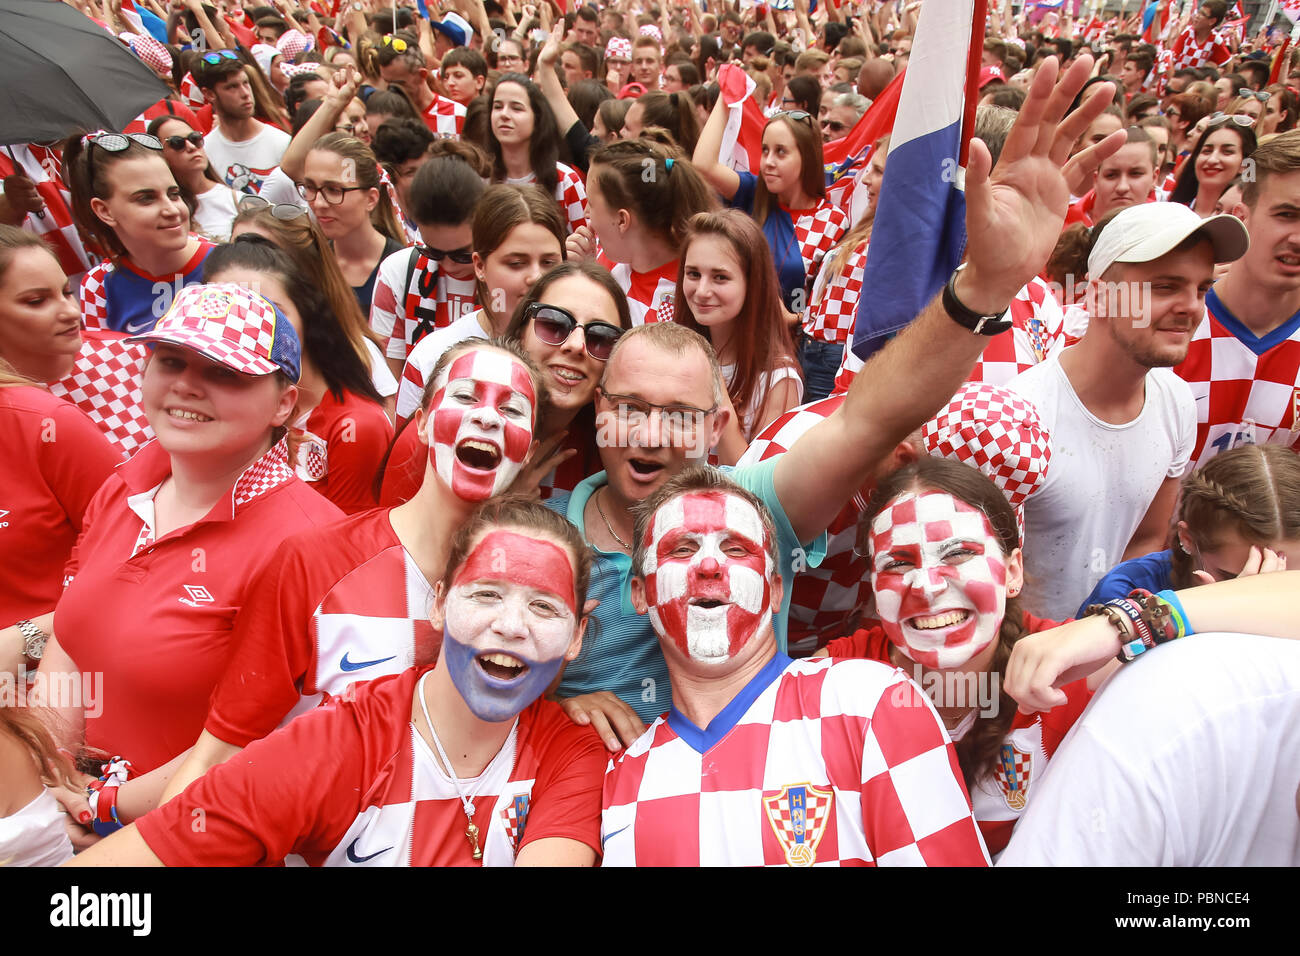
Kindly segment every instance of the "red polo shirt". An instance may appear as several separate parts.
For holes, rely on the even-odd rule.
[[[92,501],[66,573],[70,583],[56,609],[55,634],[82,674],[88,673],[85,744],[131,760],[137,774],[159,767],[192,745],[201,731],[211,693],[229,655],[232,622],[248,591],[281,540],[301,530],[341,519],[341,511],[294,476],[282,441],[251,465],[202,521],[153,539],[153,495],[170,473],[170,458],[155,440],[144,447],[108,479]]]
[[[4,555],[5,572],[0,573],[0,628],[51,611],[60,598],[64,566],[83,526],[83,517],[92,498],[122,458],[82,410],[37,386],[0,387],[0,454],[4,475],[0,496],[0,554]]]
[[[328,389],[320,402],[307,418],[298,454],[298,475],[348,515],[375,508],[378,504],[375,486],[376,473],[393,437],[393,428],[381,404],[344,390],[341,402]]]

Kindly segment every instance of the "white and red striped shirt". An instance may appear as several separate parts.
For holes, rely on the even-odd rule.
[[[1197,409],[1197,434],[1191,462],[1197,468],[1219,452],[1249,444],[1282,444],[1300,451],[1300,312],[1260,340],[1223,304],[1212,288],[1206,296],[1206,316],[1194,333],[1186,359],[1174,371],[1191,386]]]
[[[215,767],[180,795],[136,823],[144,840],[166,864],[195,866],[272,864],[294,853],[316,866],[512,866],[524,845],[547,838],[572,839],[598,850],[600,775],[607,753],[592,729],[575,726],[555,703],[539,699],[523,711],[501,751],[483,773],[470,782],[483,860],[473,860],[457,782],[447,776],[411,720],[412,701],[422,674],[412,669],[359,687],[353,700],[336,700],[249,747],[239,758]],[[201,807],[205,827],[190,826]]]
[[[556,163],[557,179],[554,196],[566,221],[568,233],[572,233],[580,227],[588,224],[587,194],[582,176],[574,169],[562,163]],[[536,173],[531,172],[522,178],[505,178],[505,183],[515,185],[531,185],[537,183]]]
[[[703,731],[674,708],[610,764],[605,779],[601,833],[606,865],[669,866],[752,865],[986,865],[988,861],[951,743],[928,698],[901,672],[872,661],[792,661],[778,653]]]
[[[474,279],[455,279],[442,272],[437,263],[414,249],[402,249],[392,254],[381,262],[376,280],[369,319],[372,330],[385,340],[384,353],[387,358],[405,362],[415,344],[431,331],[447,327],[465,315],[475,311],[476,283]]]
[[[609,271],[627,298],[633,327],[664,321],[672,321],[675,315],[676,285],[680,259],[675,259],[652,271],[646,272],[635,272],[628,263],[616,263],[604,255],[603,250],[596,261]]]
[[[450,99],[434,94],[434,98],[429,107],[422,115],[425,124],[438,138],[461,139],[467,111],[465,106]]]

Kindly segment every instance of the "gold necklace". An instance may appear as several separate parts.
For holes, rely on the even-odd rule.
[[[610,534],[623,549],[631,552],[631,545],[624,541],[613,528],[601,505],[598,493],[595,498],[595,502],[598,512]],[[602,492],[606,490],[608,486],[604,486],[599,490]]]

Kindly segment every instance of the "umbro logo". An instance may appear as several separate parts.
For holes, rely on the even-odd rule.
[[[184,585],[183,588],[188,596],[179,598],[180,603],[196,608],[202,605],[214,603],[215,599],[204,586]]]

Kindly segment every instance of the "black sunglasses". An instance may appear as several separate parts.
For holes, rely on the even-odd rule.
[[[611,355],[615,344],[623,334],[623,329],[602,321],[594,321],[583,327],[571,313],[562,308],[541,303],[532,303],[525,309],[525,317],[533,321],[534,331],[543,343],[554,346],[563,345],[578,326],[583,329],[584,348],[589,356],[597,361],[606,362]]]
[[[201,148],[205,139],[202,134],[196,131],[192,131],[191,133],[184,136],[176,135],[166,137],[162,142],[168,147],[177,151],[183,151],[187,143]]]
[[[427,258],[440,263],[444,257],[449,258],[454,263],[462,265],[471,264],[473,255],[469,246],[454,250],[443,250],[424,245],[417,245],[420,254]]]

